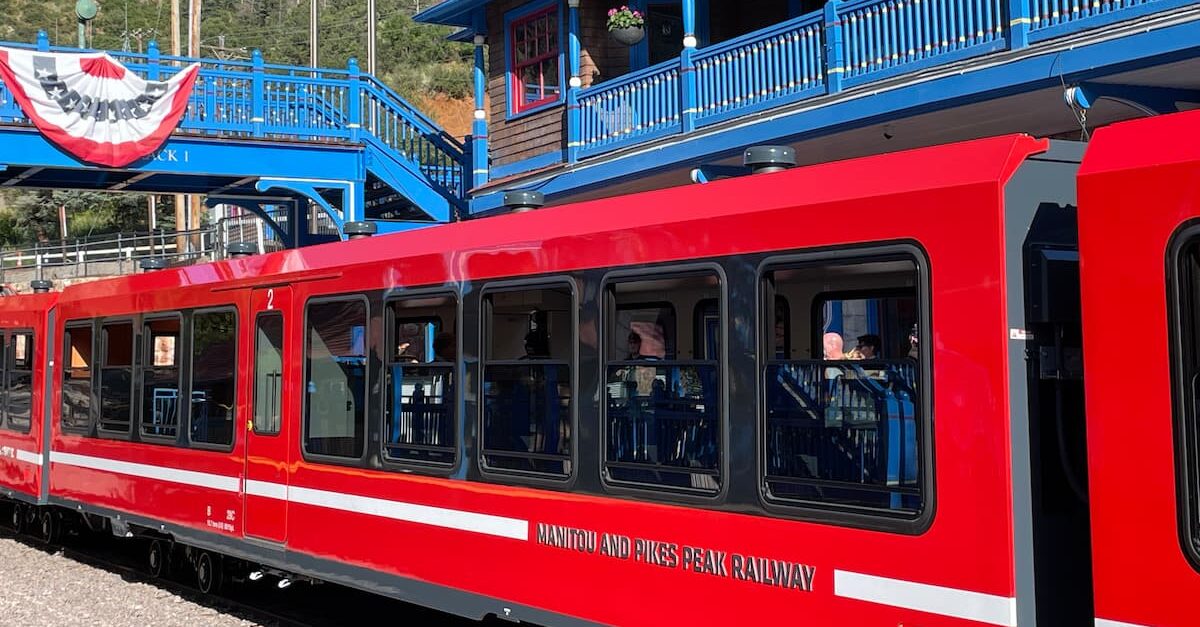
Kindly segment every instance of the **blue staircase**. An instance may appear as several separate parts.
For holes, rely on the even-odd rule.
[[[362,74],[353,58],[346,69],[320,69],[268,64],[256,50],[250,62],[163,56],[152,41],[148,53],[112,52],[108,53],[132,71],[150,80],[164,80],[190,63],[202,64],[185,114],[172,139],[249,140],[260,145],[301,144],[308,152],[356,150],[361,156],[361,172],[354,174],[326,172],[330,178],[364,180],[357,197],[341,204],[358,209],[340,208],[339,222],[385,214],[414,224],[449,221],[463,202],[465,159],[463,144],[373,76]],[[32,127],[4,84],[0,81],[0,133]],[[43,33],[36,44],[5,43],[0,45],[48,51],[75,52],[70,48],[50,47]],[[0,153],[0,170],[12,160]]]

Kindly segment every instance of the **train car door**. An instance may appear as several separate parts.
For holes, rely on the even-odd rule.
[[[251,301],[252,337],[252,412],[246,424],[244,530],[246,536],[282,543],[286,540],[289,441],[288,402],[283,390],[289,356],[285,354],[286,330],[296,322],[287,319],[291,314],[291,288],[284,286],[253,290]]]

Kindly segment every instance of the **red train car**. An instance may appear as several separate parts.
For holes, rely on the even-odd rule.
[[[1089,576],[1087,506],[1070,492],[1072,459],[1083,450],[1081,387],[1065,365],[1079,344],[1073,186],[1080,146],[1008,136],[441,226],[413,232],[69,286],[59,297],[51,326],[61,360],[52,382],[49,503],[107,521],[117,533],[147,537],[155,570],[180,543],[206,590],[228,569],[331,580],[471,616],[495,615],[542,624],[726,624],[764,616],[801,618],[812,624],[1016,625],[1091,622]]]
[[[1119,124],[1097,132],[1079,179],[1080,237],[1087,384],[1089,475],[1096,618],[1097,627],[1195,625],[1195,613],[1189,602],[1200,590],[1200,496],[1197,417],[1198,311],[1200,256],[1200,149],[1189,138],[1200,134],[1200,113],[1186,113]]]
[[[0,400],[0,494],[18,503],[37,506],[46,502],[46,439],[44,413],[47,404],[45,380],[50,370],[53,340],[48,330],[53,326],[53,307],[59,295],[54,293],[38,293],[25,295],[0,297]],[[18,505],[11,510],[11,525],[19,529],[36,521],[38,512],[34,508]]]

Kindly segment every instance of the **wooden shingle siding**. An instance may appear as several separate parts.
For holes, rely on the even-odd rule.
[[[564,70],[563,104],[508,121],[507,67],[505,57],[507,42],[504,27],[505,12],[528,4],[528,0],[504,0],[487,4],[489,78],[487,86],[489,105],[489,146],[492,165],[504,165],[566,148],[565,116],[565,91],[569,77],[569,65],[567,61],[567,36],[568,18],[566,2],[561,2],[559,7],[562,31],[562,62]],[[581,77],[583,88],[622,76],[629,71],[629,49],[615,41],[607,31],[607,12],[611,5],[597,0],[580,0]]]
[[[487,8],[489,77],[488,90],[490,105],[489,147],[492,166],[503,165],[565,149],[565,78],[563,86],[564,92],[562,103],[541,111],[510,120],[506,120],[508,107],[506,52],[507,42],[504,26],[504,13],[529,3],[523,0],[505,0],[500,2],[489,3]],[[566,61],[566,2],[561,2],[559,8],[563,32],[562,59]]]

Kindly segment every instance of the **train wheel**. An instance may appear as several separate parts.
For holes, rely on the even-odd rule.
[[[152,577],[157,578],[163,577],[168,571],[168,550],[166,544],[159,540],[152,540],[148,549],[147,561],[149,573]]]
[[[39,538],[43,543],[50,544],[56,543],[61,539],[60,526],[60,521],[51,510],[47,509],[40,514]]]
[[[19,534],[23,532],[25,515],[22,507],[19,503],[14,503],[11,512],[10,525],[14,532]]]
[[[200,591],[205,594],[214,594],[220,591],[223,581],[222,565],[219,558],[206,551],[202,551],[197,558],[196,563],[197,584]]]

